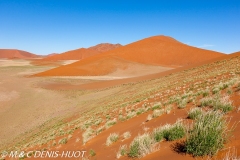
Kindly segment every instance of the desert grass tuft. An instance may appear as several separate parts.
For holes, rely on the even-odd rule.
[[[92,128],[88,128],[82,135],[83,139],[83,144],[84,144],[92,138],[93,138],[95,132],[94,131]]]
[[[121,145],[118,152],[117,153],[117,158],[118,160],[121,156],[125,156],[127,153],[127,145]]]
[[[162,139],[166,139],[168,141],[172,141],[178,139],[179,139],[185,136],[186,132],[185,126],[183,124],[181,120],[178,121],[174,124],[173,125],[167,124],[154,129],[152,134],[155,140],[156,141],[158,142],[164,140]]]
[[[108,137],[106,141],[106,145],[109,146],[113,143],[117,141],[119,138],[119,134],[115,133],[111,133]]]
[[[157,151],[156,142],[151,136],[149,133],[145,133],[141,135],[138,135],[137,138],[136,136],[132,142],[131,141],[130,148],[128,154],[128,156],[133,158],[136,157],[140,158],[146,156],[146,155],[151,153],[155,151],[156,149]]]
[[[158,117],[164,113],[164,109],[155,109],[153,112],[152,117],[154,118]]]
[[[223,118],[223,114],[219,112],[215,111],[209,111],[204,114],[200,115],[193,126],[192,130],[190,130],[189,134],[187,137],[185,144],[185,151],[190,154],[194,156],[203,156],[207,155],[211,156],[215,154],[216,154],[219,149],[223,148],[224,143],[226,140],[228,132],[229,133],[227,128],[228,124],[228,122]]]
[[[131,133],[128,131],[126,132],[124,132],[123,135],[124,139],[127,139],[131,137]]]
[[[106,129],[110,128],[111,127],[115,124],[116,124],[117,120],[115,119],[107,121],[105,125]]]
[[[191,109],[190,110],[188,113],[188,118],[195,120],[196,119],[202,114],[203,114],[203,110],[200,108],[196,107]]]

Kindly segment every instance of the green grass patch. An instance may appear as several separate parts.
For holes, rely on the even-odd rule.
[[[227,137],[228,132],[227,127],[227,121],[224,119],[222,114],[218,112],[214,111],[210,111],[206,113],[201,115],[200,116],[196,121],[192,129],[187,137],[185,144],[185,151],[190,154],[194,156],[203,156],[208,155],[212,156],[212,155],[216,154],[219,149],[223,148],[225,142]]]

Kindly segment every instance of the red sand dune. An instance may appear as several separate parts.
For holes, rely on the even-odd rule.
[[[114,49],[121,46],[120,44],[115,44],[104,43],[88,48],[82,48],[74,50],[69,51],[59,54],[50,55],[40,60],[41,61],[49,61],[66,60],[80,60],[97,54]]]
[[[41,61],[48,61],[65,60],[80,60],[85,58],[99,53],[99,52],[89,49],[81,48],[79,49],[69,51],[59,54],[57,54],[45,57],[46,58],[41,59]]]
[[[101,52],[106,52],[122,46],[121,44],[114,44],[106,43],[102,43],[95,46],[91,47],[88,48],[96,51],[103,53]]]
[[[16,58],[23,59],[27,59],[40,57],[40,56],[24,51],[13,49],[0,49],[0,58],[5,58],[12,59]]]
[[[107,65],[109,64],[107,63],[114,64],[117,58],[119,60],[123,60],[131,62],[135,62],[143,64],[164,66],[175,67],[185,66],[194,64],[202,62],[219,57],[224,55],[224,54],[217,52],[198,48],[189,46],[178,41],[170,37],[164,36],[156,36],[147,38],[113,50],[92,56],[82,60],[65,66],[61,66],[35,75],[36,76],[85,76],[106,75],[120,68],[120,64],[116,66]]]

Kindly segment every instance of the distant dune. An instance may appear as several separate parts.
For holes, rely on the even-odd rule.
[[[104,43],[88,48],[82,48],[65,52],[60,54],[52,54],[40,60],[43,61],[49,61],[66,60],[80,60],[97,54],[111,50],[121,46],[120,44],[113,44],[108,43]]]
[[[49,61],[66,60],[80,60],[85,58],[99,53],[100,52],[98,52],[94,50],[82,48],[74,50],[73,50],[59,54],[56,54],[48,56],[40,60],[43,61]]]
[[[127,69],[131,63],[136,63],[148,65],[162,66],[167,67],[173,68],[195,64],[202,62],[219,57],[224,55],[224,54],[217,52],[198,48],[186,45],[170,37],[164,36],[155,36],[153,37],[147,38],[130,44],[125,46],[120,47],[110,51],[95,55],[69,65],[63,66],[46,71],[35,75],[36,76],[89,76],[106,75],[114,72],[120,69]],[[126,63],[118,63],[121,61],[126,61],[130,64],[126,66]],[[118,61],[117,66],[115,61]]]
[[[13,59],[17,58],[18,59],[27,59],[40,57],[40,56],[24,51],[13,49],[0,49],[0,58],[4,58]]]

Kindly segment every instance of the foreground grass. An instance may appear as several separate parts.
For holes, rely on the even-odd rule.
[[[134,138],[134,139],[131,143],[129,149],[128,156],[132,158],[136,157],[140,158],[145,156],[157,150],[158,150],[158,142],[163,141],[161,140],[165,139],[168,141],[172,141],[184,137],[186,132],[185,133],[185,128],[182,122],[183,121],[177,121],[174,125],[167,124],[154,129],[155,130],[151,133],[145,133]]]
[[[185,128],[182,122],[181,121],[177,121],[175,124],[171,125],[167,124],[165,125],[154,129],[153,133],[152,133],[155,140],[156,141],[158,142],[163,140],[164,139],[168,140],[166,141],[171,141],[182,138],[183,136],[184,138],[186,131],[185,133]]]
[[[217,153],[219,149],[223,148],[224,144],[225,143],[227,138],[227,134],[229,133],[228,126],[228,122],[224,118],[222,113],[215,111],[210,111],[203,114],[199,115],[192,129],[187,137],[185,145],[185,151],[190,154],[194,156],[203,156],[207,155],[211,156]]]
[[[134,139],[130,145],[130,150],[128,154],[129,157],[136,157],[140,158],[145,156],[150,153],[154,152],[156,149],[157,151],[156,142],[151,136],[149,133],[145,133],[142,135],[140,135],[135,138]]]

